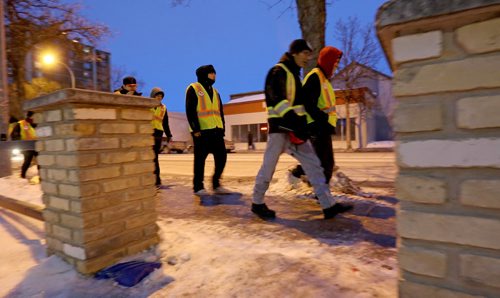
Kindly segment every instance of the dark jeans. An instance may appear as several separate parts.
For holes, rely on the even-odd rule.
[[[204,135],[197,137],[193,137],[194,151],[194,168],[193,189],[195,192],[204,188],[204,172],[206,159],[209,153],[213,154],[215,166],[214,173],[212,179],[212,186],[214,189],[220,186],[220,181],[227,159],[227,154],[223,137],[215,134],[213,135]]]
[[[162,137],[156,137],[155,135],[154,140],[153,150],[155,155],[154,159],[155,167],[154,173],[156,176],[156,186],[161,185],[160,172],[160,170],[158,156],[160,152],[162,143]]]
[[[26,173],[31,164],[33,157],[35,157],[39,154],[34,150],[23,150],[22,153],[24,156],[24,161],[21,170],[21,177],[24,178],[26,177]]]
[[[324,172],[325,180],[328,185],[333,174],[333,169],[335,165],[333,148],[332,143],[332,136],[328,134],[319,134],[317,135],[313,135],[310,140],[312,144],[316,154],[321,163]],[[292,174],[297,177],[299,177],[302,175],[306,175],[300,164],[294,169],[292,170]]]

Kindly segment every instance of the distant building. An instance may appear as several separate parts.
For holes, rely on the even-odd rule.
[[[111,64],[110,62],[111,54],[88,45],[81,44],[80,46],[74,46],[75,50],[67,50],[63,53],[59,52],[57,58],[67,65],[73,71],[75,78],[75,84],[77,88],[108,92],[111,91]],[[27,81],[31,81],[31,78],[44,77],[50,80],[58,82],[63,88],[68,88],[72,85],[69,73],[62,65],[56,64],[50,67],[43,66],[37,59],[41,55],[44,50],[40,47],[35,49],[28,57],[26,64],[26,69]]]
[[[396,101],[392,93],[392,77],[382,73],[374,69],[358,63],[353,63],[345,68],[355,68],[355,72],[362,72],[363,75],[352,88],[366,88],[373,94],[374,102],[370,103],[366,113],[367,137],[366,141],[369,143],[374,141],[393,140],[393,131],[391,121],[395,108]],[[344,69],[335,75],[331,81],[332,85],[337,89],[347,89],[342,79]]]
[[[226,137],[235,142],[237,149],[245,149],[247,145],[247,141],[248,131],[252,132],[255,140],[255,145],[257,149],[264,149],[266,145],[268,129],[267,124],[267,113],[265,101],[265,95],[262,91],[230,95],[230,102],[224,104],[224,111],[226,127]],[[361,107],[365,101],[374,101],[372,94],[368,88],[360,88],[351,90],[353,99],[350,104],[351,132],[351,138],[353,147],[366,147],[367,131],[366,118],[359,112],[364,110]],[[338,121],[337,122],[337,131],[334,137],[334,146],[337,148],[345,147],[345,135],[346,131],[345,120],[345,90],[335,90],[336,97]]]
[[[337,118],[336,134],[333,138],[334,142],[334,148],[346,148],[346,123],[345,98],[350,91],[352,100],[349,105],[351,128],[351,144],[353,148],[362,148],[371,142],[385,140],[392,140],[393,134],[390,122],[394,108],[395,101],[392,95],[391,86],[392,78],[368,67],[369,75],[351,90],[346,90],[334,76],[331,83],[335,87]],[[257,149],[264,149],[267,141],[267,115],[264,91],[257,91],[230,95],[230,101],[224,105],[224,109],[226,128],[226,137],[235,142],[237,149],[246,149],[248,132],[251,132]],[[366,67],[360,65],[358,67]]]

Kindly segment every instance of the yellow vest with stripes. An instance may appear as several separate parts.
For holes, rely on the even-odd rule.
[[[320,80],[321,92],[317,104],[318,108],[328,115],[328,121],[332,126],[336,127],[337,120],[336,107],[335,109],[336,100],[333,88],[329,80],[327,80],[322,71],[318,68],[313,68],[307,75],[304,80],[304,86],[312,74],[317,74]],[[307,116],[308,123],[314,122],[314,120],[308,113]]]
[[[275,65],[280,67],[285,71],[287,75],[286,82],[286,90],[287,98],[281,101],[273,107],[267,107],[268,118],[280,118],[284,116],[288,111],[293,109],[298,116],[306,115],[305,110],[303,105],[294,105],[295,98],[296,92],[295,78],[293,74],[283,63],[280,63]]]
[[[21,140],[32,140],[36,139],[36,134],[35,130],[31,125],[30,123],[25,120],[22,120],[18,122],[20,125],[20,134]]]
[[[213,96],[211,100],[207,92],[203,86],[198,82],[196,82],[189,85],[188,90],[191,86],[195,91],[198,99],[197,112],[199,122],[201,130],[206,130],[210,129],[219,128],[223,129],[223,122],[221,116],[219,102],[219,98],[217,90],[213,87]],[[189,131],[192,131],[191,126]]]
[[[166,113],[166,109],[165,105],[161,104],[160,106],[153,108],[151,108],[152,114],[153,112],[153,119],[151,122],[153,128],[159,130],[163,131],[164,130],[162,124],[163,119]]]

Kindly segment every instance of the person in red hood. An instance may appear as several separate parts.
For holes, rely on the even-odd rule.
[[[332,136],[335,132],[337,117],[335,106],[335,95],[330,80],[336,69],[342,56],[342,51],[334,47],[326,46],[320,52],[318,57],[317,66],[308,73],[303,82],[304,106],[308,115],[308,126],[311,137],[311,142],[317,155],[321,162],[327,185],[329,183],[333,174],[333,170],[335,166],[332,142]],[[304,171],[299,164],[296,168],[291,171],[294,176],[300,178],[300,176],[305,175]]]

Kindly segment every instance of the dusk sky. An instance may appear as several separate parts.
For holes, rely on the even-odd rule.
[[[125,68],[129,73],[134,73],[139,80],[145,83],[138,87],[144,96],[149,96],[150,90],[156,86],[162,88],[166,95],[164,101],[170,111],[185,112],[185,90],[188,85],[196,80],[195,71],[198,66],[206,64],[213,64],[217,72],[217,80],[214,86],[219,90],[223,103],[228,102],[231,94],[263,90],[265,75],[287,49],[290,41],[301,37],[300,30],[295,9],[285,11],[291,1],[283,0],[281,4],[269,9],[278,0],[191,0],[189,6],[171,7],[171,0],[122,0],[118,1],[84,0],[82,13],[90,19],[108,26],[113,35],[102,42],[97,48],[110,52],[112,65]],[[363,23],[374,23],[376,11],[387,0],[335,0],[327,9],[327,21],[326,44],[336,46],[333,27],[337,20],[355,16]],[[377,69],[389,74],[389,69],[383,57]]]

